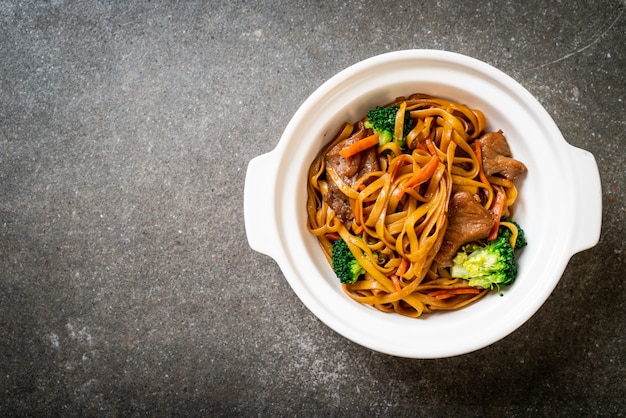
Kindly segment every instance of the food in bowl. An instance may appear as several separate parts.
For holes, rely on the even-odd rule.
[[[383,311],[413,317],[436,311],[460,309],[482,298],[490,291],[512,284],[517,274],[515,252],[526,245],[524,232],[513,219],[513,208],[518,195],[516,183],[528,170],[523,163],[513,158],[504,132],[486,132],[487,120],[482,111],[447,99],[426,94],[413,94],[376,107],[355,123],[345,122],[334,138],[318,153],[310,166],[307,182],[308,229],[317,238],[327,260],[350,298]]]
[[[538,311],[552,293],[572,255],[596,245],[600,236],[602,207],[600,179],[596,162],[591,153],[568,144],[552,118],[533,95],[505,73],[479,60],[452,52],[431,50],[407,50],[382,54],[359,62],[334,75],[317,88],[294,113],[273,150],[249,160],[244,189],[244,215],[246,234],[251,248],[272,258],[277,264],[294,293],[315,317],[342,336],[364,347],[391,355],[413,358],[443,358],[472,352],[496,342],[512,333]],[[345,294],[316,238],[307,227],[307,182],[310,164],[347,121],[359,121],[372,108],[413,92],[421,92],[435,96],[447,97],[481,111],[488,116],[486,130],[494,132],[502,129],[514,156],[525,164],[529,171],[518,181],[519,197],[514,206],[514,218],[524,229],[529,245],[519,253],[517,279],[500,297],[496,292],[489,292],[478,301],[462,309],[440,314],[423,315],[419,320],[399,314],[389,314],[354,301]],[[546,179],[559,179],[557,186]],[[280,303],[290,303],[288,297]]]

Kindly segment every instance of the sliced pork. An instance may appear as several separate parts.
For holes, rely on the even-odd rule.
[[[484,174],[491,175],[499,175],[509,180],[514,180],[527,171],[526,166],[521,162],[512,158],[512,154],[506,139],[502,131],[486,133],[477,140],[481,149]]]
[[[494,225],[495,221],[491,213],[467,191],[459,191],[453,193],[449,201],[448,214],[448,226],[440,249],[434,259],[443,267],[448,267],[452,265],[452,261],[461,246],[467,243],[478,240],[487,238]]]
[[[335,212],[338,218],[345,222],[352,220],[354,217],[352,209],[350,204],[349,199],[339,188],[333,181],[329,181],[329,186],[327,194],[325,195],[325,199],[327,203]]]
[[[349,158],[342,157],[339,153],[341,150],[366,137],[369,132],[360,122],[357,131],[350,137],[338,143],[327,151],[325,158],[325,163],[327,168],[332,168],[345,183],[352,186],[357,179],[369,173],[380,170],[377,154],[376,147],[372,147],[357,154]],[[329,186],[329,190],[324,198],[328,204],[336,213],[339,218],[345,222],[352,220],[354,216],[350,205],[349,198],[343,194],[338,186],[327,176]]]

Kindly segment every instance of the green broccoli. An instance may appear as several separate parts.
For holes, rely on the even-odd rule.
[[[493,284],[500,288],[500,285],[510,285],[514,280],[517,273],[517,266],[514,251],[510,244],[509,240],[503,236],[499,236],[494,240],[490,241],[483,245],[472,243],[464,245],[453,260],[453,265],[450,271],[452,277],[461,278],[469,280],[469,286],[479,286],[485,288],[493,288]]]
[[[364,124],[365,128],[373,129],[374,133],[379,134],[379,144],[382,145],[392,141],[394,137],[395,123],[396,114],[400,107],[396,105],[385,107],[378,106],[367,113],[367,119]],[[403,136],[401,143],[397,144],[402,148],[404,148],[406,144],[406,137],[412,128],[413,122],[410,116],[410,112],[406,111],[405,114]]]
[[[524,232],[520,225],[511,219],[503,217],[501,220],[503,222],[509,222],[515,225],[518,229],[518,233],[516,241],[513,249],[519,249],[525,247],[527,243]],[[498,236],[502,236],[510,240],[512,233],[510,229],[504,226],[499,226]]]
[[[335,273],[340,280],[341,283],[348,284],[355,283],[361,275],[365,274],[365,271],[351,252],[347,244],[343,239],[340,238],[332,243],[332,267]]]

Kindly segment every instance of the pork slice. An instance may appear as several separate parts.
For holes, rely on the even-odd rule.
[[[453,193],[450,199],[448,210],[448,224],[441,247],[434,260],[440,265],[444,267],[450,267],[453,263],[452,261],[461,246],[467,243],[478,240],[487,238],[494,225],[495,221],[491,213],[481,204],[468,191],[459,191]]]
[[[349,146],[362,139],[366,136],[366,129],[361,126],[353,135],[339,142],[329,149],[325,155],[326,167],[332,167],[345,183],[351,184],[354,180],[353,179],[360,170],[363,164],[364,152],[359,153],[349,158],[345,158],[340,155],[340,151]]]
[[[377,149],[376,147],[372,147],[360,153],[361,155],[361,164],[357,175],[354,180],[376,171],[380,171],[380,164],[378,158]]]
[[[372,147],[361,152],[351,157],[347,158],[342,157],[339,152],[343,149],[364,138],[367,134],[367,129],[360,123],[359,128],[353,135],[338,143],[328,150],[325,156],[325,161],[326,167],[334,169],[343,182],[352,186],[357,179],[369,173],[380,170],[376,147]],[[332,180],[328,175],[329,191],[324,197],[328,205],[335,211],[337,215],[342,221],[347,222],[354,218],[349,199]]]
[[[499,131],[486,133],[477,140],[481,149],[484,174],[491,175],[499,175],[509,180],[514,180],[527,171],[526,166],[521,162],[512,158],[512,154],[507,141],[501,130]]]
[[[336,214],[338,218],[345,222],[349,221],[354,218],[353,212],[348,197],[337,187],[333,181],[329,181],[328,191],[324,197],[328,205],[333,209]]]

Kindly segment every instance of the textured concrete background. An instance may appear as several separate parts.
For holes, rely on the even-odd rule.
[[[0,415],[33,416],[253,416],[623,416],[626,410],[625,183],[626,8],[623,1],[431,1],[407,2],[171,1],[62,1],[31,2],[0,0]],[[528,88],[548,110],[570,143],[595,153],[602,179],[604,228],[598,246],[574,256],[554,294],[531,320],[503,341],[471,354],[447,359],[423,361],[396,358],[363,349],[329,330],[304,307],[291,290],[274,261],[249,249],[243,224],[243,183],[248,160],[273,149],[295,110],[315,88],[338,71],[374,54],[409,48],[434,48],[464,53],[496,66]]]

